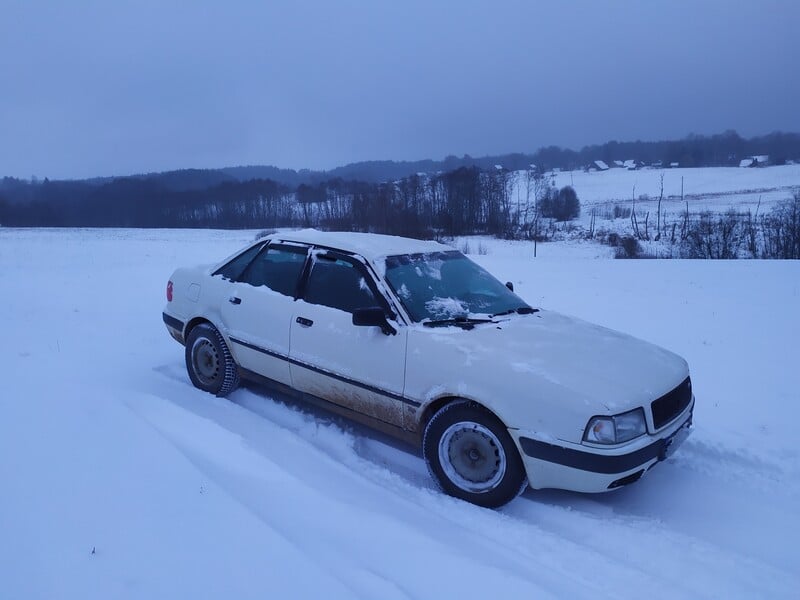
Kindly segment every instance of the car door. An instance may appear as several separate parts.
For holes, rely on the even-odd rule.
[[[231,342],[231,350],[237,363],[242,367],[263,376],[287,385],[291,385],[291,377],[288,360],[289,355],[290,327],[299,280],[307,260],[308,246],[271,244],[259,252],[232,284],[228,296],[222,299],[221,314]]]
[[[353,326],[352,314],[355,309],[379,306],[388,308],[363,264],[354,258],[336,253],[313,251],[312,265],[300,299],[295,305],[291,328],[291,374],[294,387],[299,390],[396,426],[403,426],[403,397],[407,327],[397,326],[395,335],[387,335],[377,326]]]

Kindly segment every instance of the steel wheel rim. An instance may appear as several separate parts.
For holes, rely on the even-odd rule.
[[[447,428],[441,438],[438,447],[439,461],[445,474],[451,482],[464,491],[475,493],[486,493],[497,487],[505,475],[507,462],[505,452],[500,441],[494,433],[486,427],[478,423],[466,421],[456,423]]]
[[[202,382],[207,385],[213,384],[216,380],[219,374],[220,368],[220,362],[218,353],[215,346],[206,338],[199,338],[194,343],[192,347],[192,362],[195,373]]]

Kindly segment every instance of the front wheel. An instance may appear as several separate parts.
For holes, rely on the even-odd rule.
[[[521,458],[504,424],[485,408],[469,401],[459,401],[447,405],[434,414],[425,428],[423,440],[423,454],[430,473],[444,491],[450,495],[484,507],[497,508],[511,501],[527,487],[527,478]]]
[[[189,334],[185,348],[185,357],[187,370],[192,383],[201,390],[223,397],[232,392],[239,384],[240,380],[237,366],[224,339],[217,329],[210,324],[204,323],[193,328]]]

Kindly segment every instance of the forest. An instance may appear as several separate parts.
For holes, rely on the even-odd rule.
[[[441,161],[357,163],[326,172],[296,171],[271,167],[237,167],[215,170],[190,169],[145,175],[80,180],[18,179],[5,176],[0,182],[0,226],[13,227],[238,228],[312,227],[385,233],[423,238],[483,234],[512,239],[545,239],[555,223],[567,221],[579,215],[581,202],[571,187],[556,188],[546,173],[554,169],[586,168],[594,160],[610,161],[631,158],[645,164],[657,161],[699,167],[737,164],[741,158],[755,154],[769,155],[770,165],[800,159],[800,134],[781,133],[744,140],[733,131],[713,136],[691,136],[679,141],[608,143],[575,151],[553,147],[540,149],[532,155],[515,154],[478,159],[449,157]],[[633,223],[634,237],[641,240],[650,236],[641,236]],[[681,230],[688,232],[688,220]]]
[[[202,190],[172,190],[153,179],[121,178],[97,185],[84,182],[48,181],[34,184],[5,178],[2,190],[10,190],[14,202],[0,196],[0,224],[7,226],[174,228],[251,228],[312,227],[379,232],[428,238],[437,233],[450,236],[477,233],[519,238],[529,232],[542,207],[545,215],[564,221],[578,215],[579,203],[574,191],[555,189],[547,177],[532,169],[525,172],[527,194],[524,202],[511,198],[511,178],[518,175],[505,169],[482,170],[476,167],[462,167],[449,172],[431,175],[416,174],[388,183],[374,183],[334,179],[314,184],[300,184],[295,189],[271,180],[255,179],[243,182],[226,181]]]

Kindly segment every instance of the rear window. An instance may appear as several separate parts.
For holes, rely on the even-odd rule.
[[[288,246],[270,246],[265,249],[252,260],[236,280],[257,287],[264,286],[274,291],[287,296],[294,296],[297,290],[297,285],[305,264],[307,249],[302,247]]]
[[[257,287],[263,286],[286,296],[294,296],[297,291],[297,285],[305,265],[308,249],[300,246],[268,246],[258,245],[243,252],[215,273],[233,281],[244,283]]]
[[[263,242],[262,244],[257,244],[241,253],[215,272],[214,275],[219,275],[232,281],[237,281],[240,277],[245,269],[264,246]]]

